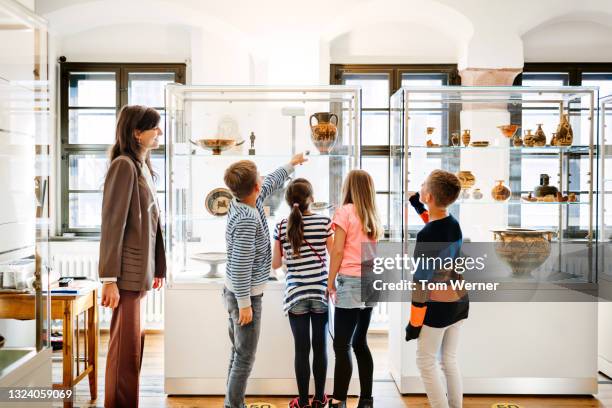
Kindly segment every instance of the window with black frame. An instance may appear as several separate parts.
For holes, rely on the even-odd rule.
[[[453,85],[459,84],[459,78],[455,65],[341,65],[333,64],[331,68],[331,76],[333,84],[357,85],[362,87],[362,101],[361,166],[372,175],[377,189],[377,205],[386,230],[389,226],[390,191],[389,168],[389,124],[390,116],[389,99],[390,95],[402,86],[430,86]],[[442,135],[449,122],[448,112],[444,111],[441,105],[430,107],[437,113],[435,121],[431,126],[437,126]],[[430,159],[432,166],[440,167],[441,157],[434,154]]]
[[[75,233],[79,235],[95,235],[99,234],[103,182],[108,166],[108,151],[115,139],[115,125],[118,112],[125,104],[139,104],[153,107],[161,114],[160,128],[165,129],[164,88],[166,84],[176,82],[185,83],[185,64],[107,64],[85,63],[63,63],[61,67],[60,110],[61,144],[61,233]],[[163,217],[165,202],[165,146],[163,142],[152,154],[152,162],[156,176],[156,181]]]

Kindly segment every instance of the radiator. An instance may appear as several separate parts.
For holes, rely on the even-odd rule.
[[[55,254],[52,257],[52,264],[55,274],[61,276],[84,276],[94,280],[98,280],[98,255]],[[159,329],[163,328],[164,300],[164,291],[150,290],[144,302],[145,307],[144,312],[145,328],[150,329]],[[112,313],[110,308],[99,307],[99,319],[101,327],[107,327],[110,323]]]

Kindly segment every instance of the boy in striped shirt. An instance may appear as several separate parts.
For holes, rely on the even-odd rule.
[[[271,271],[271,253],[270,236],[263,205],[264,200],[277,189],[281,188],[296,166],[306,161],[303,154],[298,154],[286,165],[276,170],[264,178],[259,175],[256,165],[252,161],[244,160],[232,164],[225,172],[224,181],[235,197],[230,204],[226,228],[227,262],[224,295],[225,302],[229,317],[229,333],[232,344],[224,407],[229,408],[243,408],[246,385],[253,365],[260,331],[262,298],[263,292]]]

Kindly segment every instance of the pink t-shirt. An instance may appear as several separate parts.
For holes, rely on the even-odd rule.
[[[353,204],[346,204],[337,209],[334,214],[332,221],[332,226],[334,229],[338,226],[342,228],[346,233],[343,257],[339,271],[340,275],[361,277],[362,247],[362,243],[375,243],[376,241],[369,238],[363,231],[362,224],[357,214]]]

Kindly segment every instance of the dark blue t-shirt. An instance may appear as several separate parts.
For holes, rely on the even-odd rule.
[[[446,218],[428,222],[417,235],[414,257],[435,258],[456,258],[460,256],[463,237],[460,225],[452,215],[448,215]],[[469,301],[467,294],[455,302],[444,302],[428,301],[424,324],[431,327],[441,328],[449,326],[468,317],[469,307]],[[424,280],[431,281],[435,273],[433,269],[419,268],[414,275],[414,281]]]

